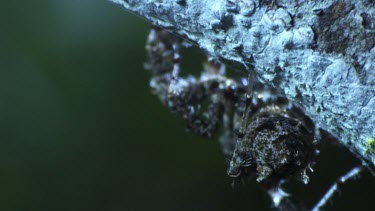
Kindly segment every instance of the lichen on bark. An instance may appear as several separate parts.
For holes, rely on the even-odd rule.
[[[372,145],[368,144],[375,136],[375,0],[322,0],[318,1],[284,0],[271,1],[253,0],[209,0],[203,1],[185,0],[111,0],[142,16],[152,23],[167,29],[195,43],[208,54],[223,61],[229,62],[247,71],[255,71],[257,78],[262,82],[284,91],[287,97],[305,111],[308,116],[321,128],[328,131],[349,149],[371,163],[375,164],[375,155]]]

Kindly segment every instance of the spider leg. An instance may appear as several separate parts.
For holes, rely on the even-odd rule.
[[[247,125],[247,121],[249,116],[248,114],[250,106],[251,106],[253,95],[253,89],[254,73],[251,71],[248,76],[247,84],[247,88],[245,96],[245,111],[244,111],[242,119],[243,119],[243,128],[241,129],[246,129]]]
[[[212,136],[218,127],[218,125],[223,116],[224,108],[222,97],[225,92],[233,86],[237,86],[236,82],[223,76],[224,72],[224,66],[218,63],[211,62],[203,73],[201,77],[197,78],[190,76],[183,78],[179,76],[181,57],[179,51],[181,44],[181,39],[175,37],[164,30],[156,29],[152,29],[147,41],[146,48],[148,55],[148,59],[144,68],[150,70],[152,77],[150,84],[155,93],[166,107],[173,112],[180,114],[187,121],[188,127],[192,131],[205,136]],[[202,103],[208,102],[207,110],[201,112],[199,111]]]
[[[187,91],[191,97],[188,101],[186,104],[191,109],[190,113],[183,112],[188,123],[188,128],[193,131],[201,135],[210,136],[216,131],[219,123],[222,119],[224,121],[225,135],[226,137],[220,141],[223,148],[224,154],[233,152],[233,139],[229,138],[232,136],[231,130],[233,126],[232,121],[235,101],[238,97],[238,90],[243,90],[241,85],[235,81],[224,76],[225,72],[225,65],[213,61],[209,61],[205,66],[205,70],[199,79],[189,86],[185,87],[191,91]],[[204,101],[208,101],[208,107],[202,114],[198,114],[199,112],[195,110],[194,104],[200,106]]]
[[[192,110],[189,112],[182,112],[184,115],[188,125],[188,129],[200,135],[211,137],[216,130],[221,119],[221,117],[223,113],[223,107],[219,100],[214,97],[213,97],[212,101],[208,106],[207,110],[205,111],[200,115],[195,112]],[[187,107],[193,108],[195,107],[191,106],[191,105]]]
[[[233,129],[229,131],[235,131],[233,134],[234,142],[232,143],[232,147],[231,152],[232,150],[231,156],[236,154],[234,150],[239,140],[243,138],[245,134],[247,126],[250,109],[252,103],[253,93],[253,84],[254,76],[253,72],[250,72],[248,76],[247,81],[244,81],[243,84],[245,87],[245,92],[243,95],[239,95],[237,104],[239,104],[235,107],[240,108],[243,106],[244,109],[238,109],[238,110],[240,114],[239,115],[235,114],[232,117],[232,122],[237,118],[241,118],[240,122],[242,122],[238,125],[232,125]]]
[[[349,172],[348,172],[344,175],[337,179],[337,180],[330,188],[320,200],[314,207],[312,210],[313,211],[317,211],[321,210],[322,207],[326,205],[328,201],[332,198],[335,193],[339,191],[339,186],[344,184],[346,182],[351,179],[353,179],[361,173],[364,169],[363,165],[352,168]]]
[[[223,117],[223,134],[220,136],[219,141],[220,144],[225,158],[226,158],[227,163],[229,164],[232,158],[233,153],[235,146],[235,137],[233,131],[233,114],[228,114],[226,111]],[[229,107],[225,107],[226,110]]]

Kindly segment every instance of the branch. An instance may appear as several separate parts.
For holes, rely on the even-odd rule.
[[[204,1],[190,0],[110,0],[142,16],[152,23],[168,29],[179,35],[192,41],[209,54],[219,59],[248,71],[255,71],[257,76],[262,82],[283,90],[288,98],[304,109],[307,115],[311,117],[318,126],[334,135],[338,140],[352,151],[371,163],[375,164],[375,32],[375,2],[367,0],[324,0],[318,1],[304,0],[208,0]]]

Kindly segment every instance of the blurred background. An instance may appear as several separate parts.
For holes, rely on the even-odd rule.
[[[226,162],[215,139],[207,140],[186,132],[184,122],[167,111],[151,93],[148,85],[149,75],[143,68],[145,41],[150,25],[143,20],[127,12],[119,6],[104,0],[42,0],[38,1],[2,1],[0,10],[0,210],[28,210],[33,211],[56,210],[240,210],[270,210],[270,200],[255,182],[231,188],[232,181],[226,174]],[[322,150],[308,186],[296,181],[286,186],[286,190],[296,195],[310,206],[316,203],[337,177],[360,162],[345,149],[338,147],[330,147]],[[351,210],[359,207],[364,210],[373,208],[375,180],[367,171],[359,180],[350,182],[341,189],[341,195],[334,198],[334,203],[326,210]],[[183,69],[199,71],[204,58],[197,49],[185,51]]]

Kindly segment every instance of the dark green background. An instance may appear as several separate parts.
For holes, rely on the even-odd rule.
[[[30,210],[34,211],[55,210],[238,210],[268,210],[271,202],[255,182],[231,189],[231,179],[226,176],[226,163],[215,140],[206,140],[185,132],[183,121],[169,113],[150,92],[148,85],[149,74],[141,68],[144,58],[144,43],[150,26],[145,21],[127,12],[120,7],[104,0],[70,0],[60,1],[47,0],[43,1],[1,1],[0,10],[0,210]],[[354,166],[358,161],[346,151],[337,147],[322,151],[309,185],[305,186],[296,181],[286,189],[297,195],[309,205],[314,204],[337,176]],[[334,204],[328,210],[350,210],[358,207],[370,209],[373,203],[375,182],[367,172],[361,180],[352,182],[342,188],[342,197],[335,197]],[[185,55],[184,69],[199,70],[203,55],[189,50]]]

